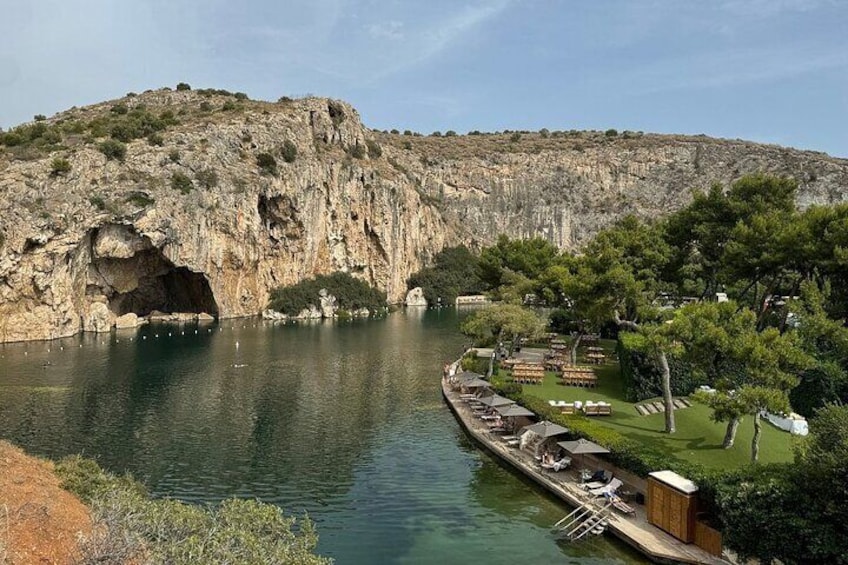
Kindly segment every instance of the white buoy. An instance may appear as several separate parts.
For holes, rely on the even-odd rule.
[[[158,338],[159,336],[159,334],[155,334],[155,336],[153,337]]]
[[[25,351],[24,355],[25,354],[26,357],[28,354],[29,353]]]
[[[172,335],[172,333],[170,332],[168,332],[168,337],[171,337]]]
[[[147,336],[143,336],[143,339],[146,340],[147,338]]]
[[[47,352],[48,353],[52,352],[51,351],[48,347]]]
[[[236,340],[235,345],[236,349],[239,349],[239,342],[237,341]]]
[[[185,332],[183,331],[182,330],[181,335],[185,335]]]
[[[64,351],[62,350],[64,350],[64,346],[60,346],[60,350]]]
[[[197,334],[198,334],[198,330],[195,330],[194,333]]]

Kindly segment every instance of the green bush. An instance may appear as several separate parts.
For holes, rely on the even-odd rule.
[[[358,143],[348,148],[348,153],[353,157],[357,159],[363,159],[366,155],[366,148]]]
[[[207,101],[202,101],[199,107],[202,112],[208,112],[212,111],[212,105]]]
[[[238,100],[248,100],[249,98],[247,94],[243,92],[235,92],[234,97]]]
[[[608,137],[615,137],[619,134],[618,133],[616,129],[611,128],[605,131],[605,136]]]
[[[263,152],[257,155],[256,160],[261,173],[273,176],[277,175],[277,166],[276,159],[271,154]]]
[[[143,192],[133,192],[128,195],[125,200],[129,203],[139,207],[146,207],[155,203],[155,199],[151,197],[147,194]]]
[[[402,145],[405,150],[412,150],[413,146],[411,142],[407,140],[405,141],[404,141]]]
[[[187,91],[191,90],[191,86],[189,84],[184,82],[181,82],[176,85],[176,90],[179,91]]]
[[[195,178],[202,187],[206,189],[211,189],[217,186],[219,181],[218,177],[217,172],[211,169],[204,169],[199,171],[195,174]]]
[[[164,146],[164,140],[163,136],[157,133],[152,133],[147,136],[147,141],[149,145],[154,146]]]
[[[173,149],[168,152],[168,156],[169,160],[173,163],[179,163],[181,159],[181,155],[178,149]]]
[[[290,140],[286,140],[283,144],[280,151],[281,155],[283,159],[286,163],[292,163],[296,160],[297,156],[297,148],[295,144]]]
[[[169,499],[151,499],[143,485],[129,477],[117,477],[103,471],[95,462],[77,457],[60,460],[55,471],[62,481],[62,486],[73,493],[89,506],[95,523],[92,534],[80,542],[81,563],[167,563],[177,565],[200,563],[268,563],[321,564],[330,562],[313,554],[317,542],[317,533],[308,517],[298,520],[286,516],[275,506],[257,501],[232,499],[226,500],[216,507],[192,505]]]
[[[59,176],[64,175],[71,171],[71,164],[66,158],[57,157],[52,160],[51,165],[51,176]]]
[[[47,119],[45,115],[41,114],[37,114],[34,116],[34,120],[38,122],[39,121],[44,121]]]
[[[520,141],[521,137],[522,137],[520,133],[516,132],[510,135],[510,141],[514,143]]]
[[[193,184],[191,180],[188,176],[183,173],[178,171],[173,173],[171,179],[171,184],[170,182],[172,188],[179,191],[184,194],[188,194],[193,188]]]
[[[440,131],[436,130],[437,131],[432,132],[431,136],[436,137],[441,137],[442,135],[442,133]]]
[[[112,113],[120,115],[126,115],[129,111],[127,104],[119,103],[114,105],[109,109]]]
[[[368,151],[369,157],[373,159],[380,158],[382,155],[382,149],[380,145],[375,140],[367,139],[366,144]]]
[[[293,316],[308,308],[312,305],[318,307],[320,303],[319,292],[323,288],[337,299],[336,305],[341,310],[354,311],[365,307],[372,312],[384,310],[386,303],[386,296],[383,292],[369,286],[366,282],[356,278],[347,273],[337,272],[330,275],[319,275],[290,286],[280,287],[272,291],[268,308]]]
[[[457,135],[456,131],[452,130],[448,130],[445,134],[446,137],[453,137],[457,136]]]
[[[106,210],[107,206],[105,201],[103,197],[98,195],[93,196],[89,197],[89,203],[93,206],[100,211]]]
[[[462,370],[466,371],[475,372],[479,374],[486,375],[488,368],[488,359],[478,357],[475,352],[470,352],[463,355],[460,364]],[[520,393],[519,389],[518,393]]]
[[[106,156],[108,160],[114,160],[123,161],[126,154],[126,147],[124,143],[114,139],[106,139],[98,145],[98,149]]]
[[[227,100],[223,103],[222,107],[222,111],[232,111],[237,109],[238,105],[234,102],[231,100]]]

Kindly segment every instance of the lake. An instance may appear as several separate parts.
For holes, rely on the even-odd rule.
[[[150,325],[137,330],[100,335],[87,334],[57,341],[0,345],[0,435],[34,454],[55,458],[81,452],[115,473],[129,472],[144,482],[155,496],[167,496],[195,503],[214,503],[230,496],[254,498],[279,505],[292,515],[307,513],[316,523],[320,539],[317,551],[341,563],[462,563],[482,559],[487,565],[525,561],[541,563],[645,563],[637,553],[607,536],[573,543],[555,538],[549,527],[570,510],[476,448],[465,436],[440,396],[442,365],[460,355],[466,341],[457,329],[459,314],[450,309],[394,313],[384,319],[341,323],[276,324],[242,319],[207,325]]]

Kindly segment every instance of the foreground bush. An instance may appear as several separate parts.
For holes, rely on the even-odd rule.
[[[258,564],[273,563],[300,564],[322,564],[331,562],[312,553],[317,544],[317,535],[311,521],[306,516],[301,520],[285,516],[278,507],[257,501],[229,499],[216,508],[195,506],[168,499],[151,500],[141,484],[127,477],[117,477],[105,472],[94,462],[77,456],[65,459],[58,464],[56,470],[66,488],[81,498],[91,508],[95,526],[92,536],[82,541],[82,564],[163,563],[173,564],[218,563]]]

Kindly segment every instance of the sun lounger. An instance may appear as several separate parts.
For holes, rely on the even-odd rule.
[[[618,495],[614,494],[610,494],[609,499],[615,509],[624,514],[629,515],[635,514],[635,509],[623,501]]]
[[[589,490],[590,493],[595,496],[603,496],[609,494],[614,494],[619,487],[623,485],[622,481],[614,477],[608,484],[601,487]]]
[[[571,463],[571,458],[567,457],[563,457],[563,458],[553,463],[552,470],[557,472],[565,469],[569,467]]]

